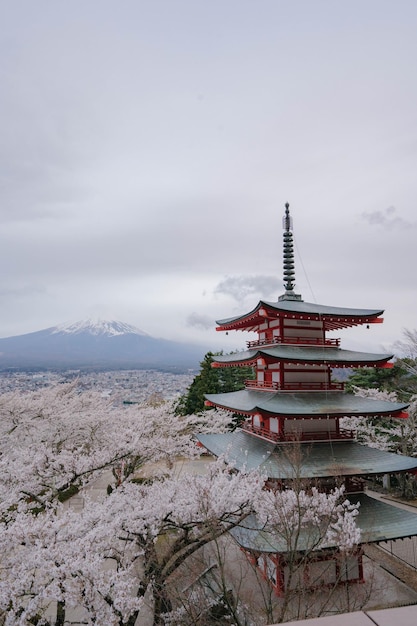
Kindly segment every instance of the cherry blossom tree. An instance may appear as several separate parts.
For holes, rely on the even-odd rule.
[[[295,537],[301,529],[315,539],[309,550],[332,544],[340,544],[342,552],[349,550],[358,539],[352,508],[340,498],[343,494],[336,491],[328,495],[317,492],[295,494],[292,490],[274,493],[262,489],[264,478],[257,473],[230,473],[221,460],[210,465],[208,474],[165,477],[144,485],[127,481],[100,502],[88,502],[81,512],[59,507],[34,515],[29,511],[20,512],[7,523],[3,521],[0,536],[0,548],[3,554],[0,589],[0,607],[5,617],[5,624],[22,624],[40,623],[60,625],[68,618],[68,613],[77,609],[84,623],[133,626],[145,608],[145,599],[151,606],[154,624],[164,624],[172,609],[166,583],[198,550],[234,528],[255,512],[271,533]]]
[[[277,490],[258,490],[253,503],[253,512],[231,532],[237,539],[256,529],[261,532],[265,545],[274,546],[286,561],[285,587],[281,596],[277,597],[265,581],[258,566],[263,570],[263,564],[268,563],[275,569],[266,552],[248,560],[236,547],[229,535],[217,537],[207,546],[204,553],[187,564],[187,570],[193,569],[195,583],[185,585],[185,591],[173,598],[173,608],[168,617],[169,626],[205,626],[217,623],[215,616],[224,614],[229,620],[221,623],[232,623],[238,626],[244,626],[285,622],[291,619],[313,618],[326,612],[344,612],[354,607],[346,601],[345,591],[341,586],[345,569],[350,558],[354,562],[360,539],[360,532],[356,524],[358,506],[350,503],[345,496],[344,487],[339,487],[326,494],[315,488]],[[311,565],[324,550],[331,554],[331,560],[322,562],[320,576],[326,576],[326,567],[333,575],[335,558],[339,563],[340,573],[320,595],[317,589],[314,594],[306,588],[305,572],[313,572]],[[359,608],[367,597],[369,586],[365,586],[359,591],[355,591],[355,608]],[[250,580],[250,593],[245,578]],[[171,586],[176,587],[177,579]]]
[[[410,456],[417,456],[417,396],[412,396],[407,410],[408,414],[408,419],[398,418],[381,418],[355,417],[343,418],[341,425],[348,429],[352,429],[356,432],[356,436],[359,441],[369,446]],[[377,389],[362,389],[355,386],[354,391],[356,395],[390,402],[399,402],[396,392],[381,391]]]
[[[403,354],[407,358],[416,361],[417,357],[417,329],[403,329],[403,339],[396,342],[395,347],[399,353]]]
[[[326,550],[332,554],[332,560],[326,562],[331,565],[336,557],[342,562],[356,550],[360,540],[360,531],[356,524],[359,506],[351,504],[344,494],[344,486],[334,488],[328,493],[321,492],[315,487],[303,488],[297,480],[291,489],[268,491],[260,493],[261,501],[256,503],[258,521],[264,532],[269,533],[285,555],[285,586],[282,601],[271,615],[277,623],[320,615],[329,606],[331,593],[340,585],[341,577],[332,578],[331,587],[325,596],[321,608],[317,602],[317,598],[313,596],[314,612],[311,615],[311,600],[305,592],[305,572],[312,572],[311,564],[317,554]],[[319,577],[326,578],[326,568],[321,568]],[[311,587],[318,586],[318,581],[310,580]]]
[[[417,395],[412,395],[409,401],[408,414],[408,419],[398,418],[378,418],[366,417],[342,418],[341,425],[346,428],[353,429],[356,433],[356,437],[359,442],[364,443],[368,446],[413,457],[417,456]],[[414,499],[417,495],[417,483],[414,474],[397,474],[396,480],[401,496],[407,499]],[[393,392],[381,391],[377,389],[363,389],[355,387],[354,392],[361,397],[369,397],[386,401],[398,402],[397,394]],[[390,485],[390,479],[385,485]]]
[[[128,477],[147,461],[165,461],[169,464],[178,455],[192,456],[200,453],[190,435],[193,430],[219,432],[226,428],[229,420],[225,412],[213,412],[208,423],[206,417],[193,415],[184,417],[174,416],[171,403],[115,407],[109,398],[104,398],[97,392],[79,392],[75,383],[59,385],[28,393],[14,392],[0,395],[0,513],[9,515],[17,507],[44,508],[66,494],[71,487],[75,490],[97,478],[104,470],[113,469],[119,483]]]
[[[147,612],[151,612],[154,625],[169,623],[175,611],[167,584],[203,548],[224,536],[253,514],[265,522],[275,516],[275,532],[283,532],[283,522],[272,513],[279,497],[284,498],[289,516],[285,523],[307,526],[313,522],[306,512],[317,499],[324,517],[328,513],[334,540],[345,546],[354,536],[350,511],[345,505],[338,510],[334,501],[342,495],[312,494],[302,521],[291,509],[301,503],[289,490],[280,496],[264,489],[265,477],[256,472],[232,472],[222,458],[204,465],[204,474],[178,473],[175,462],[179,458],[197,459],[201,451],[191,437],[194,430],[224,431],[228,422],[227,414],[211,411],[201,416],[176,417],[170,404],[118,407],[94,392],[78,392],[77,382],[29,393],[11,393],[0,396],[0,549],[2,556],[0,571],[0,613],[5,626],[39,624],[58,626],[73,622],[126,626],[142,623]],[[97,499],[88,497],[90,485],[105,472],[111,477],[114,470],[111,487]],[[83,507],[79,512],[61,501],[71,487],[83,490]],[[139,478],[137,472],[152,461],[152,473]],[[326,527],[321,517],[320,528]]]
[[[29,510],[18,512],[13,519],[1,522],[0,547],[3,555],[0,588],[0,609],[4,612],[6,624],[29,624],[42,618],[44,623],[63,624],[67,610],[79,607],[87,623],[134,625],[146,592],[153,600],[154,624],[162,624],[162,614],[170,610],[169,599],[165,592],[165,581],[192,554],[207,542],[229,530],[245,518],[252,511],[254,497],[262,487],[263,479],[257,474],[231,474],[220,461],[211,465],[206,475],[170,476],[145,484],[126,481],[100,502],[89,501],[80,513],[60,507],[47,509],[35,515]],[[51,602],[56,612],[52,619],[47,617],[51,610]]]

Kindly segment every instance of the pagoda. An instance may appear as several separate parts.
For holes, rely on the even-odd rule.
[[[283,280],[285,291],[275,302],[261,300],[249,313],[218,321],[217,331],[243,330],[257,334],[257,340],[248,341],[245,350],[231,354],[214,356],[213,367],[253,366],[255,379],[246,381],[245,388],[235,392],[206,395],[206,405],[225,409],[242,417],[240,429],[224,434],[199,434],[196,439],[214,456],[224,455],[235,469],[258,468],[267,475],[267,486],[280,489],[291,485],[296,471],[298,478],[325,491],[343,483],[350,502],[360,504],[357,524],[361,530],[361,543],[375,543],[417,535],[417,516],[369,496],[364,491],[364,479],[388,474],[410,472],[417,470],[417,459],[383,451],[357,443],[353,429],[346,428],[347,417],[407,418],[407,404],[359,397],[345,392],[343,383],[332,379],[332,370],[337,368],[392,367],[393,354],[376,354],[342,349],[338,338],[328,338],[328,332],[356,326],[382,323],[383,310],[344,308],[306,302],[295,291],[295,273],[292,219],[286,203],[283,221]],[[267,537],[253,520],[233,531],[235,539],[273,586],[279,596],[285,592],[288,550],[278,538]],[[318,552],[314,558],[315,571],[323,566],[323,577],[329,583],[364,580],[361,548],[351,557],[345,571],[340,574],[335,556],[337,545],[331,550]],[[305,586],[309,586],[308,571],[304,573]],[[299,458],[296,470],[292,458]]]

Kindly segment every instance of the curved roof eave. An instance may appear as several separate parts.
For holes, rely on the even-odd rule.
[[[247,313],[241,315],[228,318],[221,320],[215,320],[218,327],[224,326],[228,326],[231,324],[237,323],[241,321],[249,320],[254,317],[259,310],[262,306],[263,302],[259,300],[259,302],[252,310]]]
[[[270,302],[268,301],[261,301],[260,304],[278,310],[286,312],[300,313],[324,316],[347,317],[368,317],[372,318],[380,316],[385,311],[382,309],[362,309],[343,307],[338,307],[293,300],[289,300],[287,301]]]
[[[363,398],[354,395],[341,392],[309,392],[289,393],[249,390],[245,389],[238,391],[220,394],[205,394],[206,399],[212,404],[238,413],[253,414],[259,411],[290,418],[360,416],[372,415],[377,416],[393,416],[406,410],[409,405],[404,403],[397,403],[368,398]]]
[[[291,363],[316,363],[334,365],[348,365],[355,363],[366,365],[371,364],[384,363],[393,358],[394,354],[377,354],[354,351],[331,347],[320,347],[314,346],[303,347],[281,344],[276,346],[262,348],[262,347],[224,355],[214,355],[213,362],[221,364],[244,363],[248,363],[263,357],[271,358],[277,361],[285,361]]]
[[[323,317],[328,319],[337,318],[335,319],[356,318],[358,324],[378,318],[385,311],[382,309],[361,309],[330,306],[296,300],[285,300],[272,302],[260,300],[256,307],[249,312],[245,314],[216,321],[219,329],[226,328],[252,321],[252,319],[259,316],[254,315],[262,308],[271,309],[277,313],[282,312],[285,316],[290,314]]]
[[[417,469],[417,459],[365,446],[353,440],[345,441],[294,443],[276,443],[262,439],[240,429],[232,433],[216,434],[197,434],[196,438],[210,453],[217,457],[224,455],[227,463],[238,470],[260,469],[269,479],[282,480],[293,480],[295,469],[298,478],[307,479],[355,476],[366,476],[413,471]]]

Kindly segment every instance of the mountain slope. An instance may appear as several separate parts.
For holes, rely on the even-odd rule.
[[[98,321],[87,320],[72,324],[58,326],[27,334],[0,339],[0,369],[15,368],[136,368],[143,369],[147,368],[174,369],[183,370],[189,368],[196,368],[207,350],[200,346],[186,344],[155,338],[134,327],[119,321]]]

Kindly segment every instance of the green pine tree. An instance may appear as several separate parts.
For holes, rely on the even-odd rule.
[[[214,394],[234,391],[243,389],[245,379],[254,379],[254,373],[252,367],[231,367],[213,368],[212,365],[214,355],[221,355],[223,352],[208,352],[200,364],[200,371],[193,381],[185,394],[181,396],[176,404],[175,411],[177,415],[188,415],[200,412],[208,408],[204,405],[205,399],[205,394]]]
[[[366,389],[373,388],[388,392],[395,391],[400,401],[408,401],[414,392],[415,394],[417,377],[410,374],[405,365],[406,359],[398,359],[392,368],[387,369],[383,368],[365,368],[356,370],[348,379],[345,386],[346,391],[353,393],[353,388],[357,387]]]

